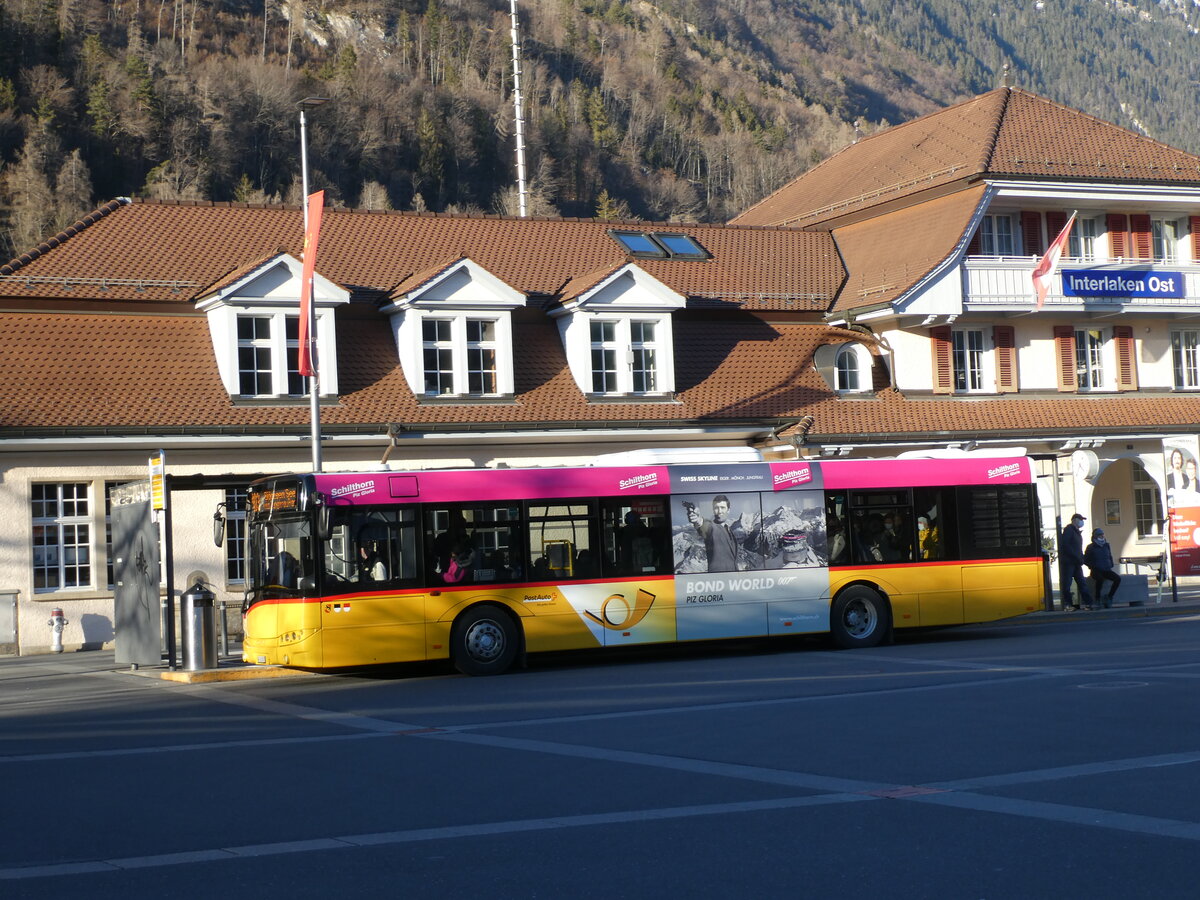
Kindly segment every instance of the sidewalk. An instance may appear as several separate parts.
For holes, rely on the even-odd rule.
[[[1093,619],[1132,618],[1167,615],[1200,615],[1200,586],[1191,585],[1178,587],[1177,595],[1173,595],[1170,585],[1165,583],[1160,599],[1157,588],[1152,588],[1147,601],[1139,605],[1132,606],[1127,602],[1123,602],[1118,590],[1116,604],[1110,608],[1067,610],[1060,608],[1057,591],[1053,597],[1054,609],[1034,612],[1011,621],[1067,619],[1065,618]]]
[[[256,666],[245,664],[240,658],[240,646],[230,643],[230,655],[220,659],[215,669],[189,671],[182,668],[182,660],[177,657],[177,669],[169,670],[166,665],[134,667],[116,662],[114,650],[69,651],[59,654],[41,654],[22,656],[0,656],[0,684],[7,677],[13,677],[22,669],[41,669],[66,674],[83,674],[91,672],[114,672],[184,683],[198,683],[288,677],[309,677],[320,673],[274,666]],[[1200,586],[1179,589],[1177,602],[1173,601],[1169,586],[1164,590],[1161,602],[1157,602],[1157,592],[1152,592],[1148,602],[1134,607],[1119,601],[1113,608],[1075,611],[1058,609],[1058,596],[1054,597],[1055,609],[1041,610],[993,623],[1011,625],[1045,622],[1115,620],[1175,616],[1200,616]]]

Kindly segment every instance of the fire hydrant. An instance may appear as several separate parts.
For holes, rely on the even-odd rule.
[[[51,651],[55,653],[63,653],[63,632],[66,625],[69,624],[60,608],[56,608],[52,610],[51,617],[48,624],[52,627],[52,638]]]

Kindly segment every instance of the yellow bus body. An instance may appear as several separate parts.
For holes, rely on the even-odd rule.
[[[482,602],[505,608],[518,620],[527,652],[559,651],[631,644],[668,643],[681,639],[674,576],[655,576],[641,579],[507,587],[484,585],[379,593],[359,593],[305,600],[275,600],[255,604],[246,616],[243,658],[248,663],[316,668],[447,659],[454,620],[463,611]],[[1041,559],[1003,559],[981,561],[838,567],[829,570],[829,590],[815,602],[786,598],[731,603],[712,609],[712,626],[697,634],[694,627],[682,639],[705,639],[829,631],[829,605],[841,590],[852,585],[867,585],[880,593],[889,605],[894,628],[912,628],[985,622],[1021,615],[1041,608],[1043,588]],[[738,622],[727,630],[719,616],[735,607],[729,620]]]

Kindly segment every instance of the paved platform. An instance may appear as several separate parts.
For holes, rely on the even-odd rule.
[[[0,656],[0,667],[52,664],[56,670],[66,672],[108,671],[181,683],[203,683],[281,678],[302,678],[320,674],[312,671],[275,666],[248,665],[233,653],[238,652],[235,646],[230,648],[230,655],[221,659],[217,668],[200,670],[168,669],[165,665],[133,667],[116,663],[114,650],[86,650],[70,651],[60,654],[40,654],[24,656]],[[1174,601],[1169,591],[1165,591],[1161,602],[1152,594],[1149,602],[1134,606],[1118,602],[1113,608],[1075,611],[1058,608],[1037,611],[994,623],[998,625],[1018,625],[1042,622],[1088,621],[1175,616],[1200,616],[1200,587],[1179,591],[1179,599]]]

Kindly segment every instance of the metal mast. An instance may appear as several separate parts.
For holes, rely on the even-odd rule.
[[[527,198],[525,154],[523,131],[523,111],[520,81],[521,68],[520,59],[520,49],[516,0],[510,0],[512,60],[513,64],[513,90],[515,121],[515,135],[519,214],[522,218],[527,216]]]

